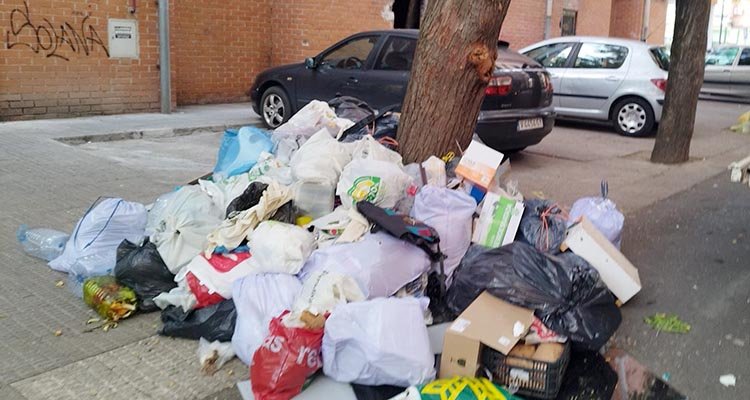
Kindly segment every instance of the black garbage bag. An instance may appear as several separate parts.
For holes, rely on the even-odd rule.
[[[127,240],[123,240],[117,249],[116,262],[114,270],[114,275],[118,283],[133,289],[138,299],[138,310],[144,312],[151,312],[160,309],[153,303],[153,298],[164,292],[167,292],[178,285],[174,282],[174,276],[166,266],[155,245],[147,241],[140,247]]]
[[[291,200],[283,205],[272,215],[270,219],[276,221],[282,222],[290,224],[296,224],[296,219],[297,215]]]
[[[567,226],[567,218],[564,217],[561,209],[551,202],[540,199],[531,199],[524,202],[525,207],[520,224],[517,239],[525,243],[535,246],[538,250],[555,254],[560,252],[559,248],[565,239]]]
[[[525,243],[515,242],[503,247],[484,251],[474,246],[470,249],[455,273],[453,282],[447,296],[447,304],[454,313],[459,314],[465,309],[485,290],[499,298],[517,305],[535,310],[535,314],[552,330],[568,337],[582,348],[595,350],[603,346],[619,326],[622,318],[614,298],[600,278],[598,272],[583,259],[569,252],[558,255],[543,253]]]
[[[448,307],[446,300],[446,295],[443,290],[443,282],[440,276],[436,271],[429,274],[427,286],[424,294],[429,298],[429,309],[433,318],[433,324],[437,324],[452,321],[458,316]]]
[[[370,119],[371,122],[376,112],[364,101],[352,96],[338,96],[328,101],[328,105],[332,108],[338,117],[347,119],[355,123],[360,121]]]
[[[387,112],[376,118],[374,131],[372,135],[374,138],[379,140],[387,137],[395,140],[397,137],[397,132],[400,120],[400,114],[395,112]],[[387,147],[393,149],[394,146],[390,145],[389,142],[381,142]]]
[[[236,310],[233,300],[229,299],[210,306],[186,312],[180,307],[171,306],[162,311],[161,318],[163,326],[159,334],[166,336],[197,340],[202,337],[210,341],[230,342],[234,332],[236,317]]]
[[[239,196],[231,201],[226,210],[226,218],[231,217],[234,213],[247,210],[258,204],[263,193],[269,185],[257,181],[249,184],[243,193]]]

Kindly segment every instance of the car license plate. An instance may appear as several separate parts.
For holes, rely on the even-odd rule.
[[[524,131],[538,129],[544,127],[543,118],[532,118],[530,119],[523,119],[518,121],[518,131]]]

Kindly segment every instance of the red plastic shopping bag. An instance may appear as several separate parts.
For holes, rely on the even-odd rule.
[[[197,300],[195,308],[197,309],[207,307],[221,302],[225,300],[222,296],[217,293],[212,292],[203,284],[200,281],[191,271],[186,274],[186,280],[189,288]]]
[[[278,317],[271,320],[269,327],[269,333],[260,348],[254,353],[250,373],[252,388],[256,400],[287,400],[300,393],[305,380],[323,366],[321,355],[321,348],[324,328],[312,329],[285,326],[281,320],[290,311],[285,311]]]

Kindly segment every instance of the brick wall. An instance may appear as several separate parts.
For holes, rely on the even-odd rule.
[[[544,33],[546,6],[546,0],[527,0],[517,1],[511,1],[510,6],[502,27],[501,32],[500,39],[509,42],[512,49],[519,49],[544,39]],[[553,18],[552,31],[555,32],[555,24]],[[558,34],[559,36],[559,29],[557,29]]]
[[[641,32],[643,21],[643,0],[613,0],[612,10],[612,14],[610,22],[610,36],[628,38],[638,40],[641,36]],[[658,44],[663,43],[665,30],[667,1],[665,0],[651,0],[651,6],[649,24],[649,35],[647,39],[647,43]]]
[[[576,34],[590,36],[608,36],[610,29],[610,20],[612,9],[612,2],[600,0],[578,0],[578,8],[577,27]]]
[[[270,5],[269,1],[226,0],[218,3],[214,0],[203,0],[173,1],[170,31],[172,67],[174,71],[174,77],[172,85],[175,89],[177,105],[231,102],[247,100],[246,92],[249,88],[255,75],[270,65],[271,52]]]
[[[307,57],[315,55],[332,44],[354,33],[368,30],[389,29],[393,27],[393,22],[384,18],[382,13],[390,8],[391,0],[289,0],[273,2],[271,6],[271,34],[273,38],[273,49],[271,55],[271,64],[276,65],[303,61]]]
[[[153,1],[139,1],[136,14],[129,14],[126,1],[34,0],[1,0],[0,5],[0,20],[3,44],[0,51],[0,120],[63,117],[83,115],[149,111],[158,109],[159,89],[158,73],[157,12]],[[139,25],[140,43],[140,60],[110,59],[108,55],[107,18],[136,19]]]

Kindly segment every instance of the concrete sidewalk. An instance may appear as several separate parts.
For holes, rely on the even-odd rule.
[[[247,369],[236,360],[212,378],[200,375],[196,354],[197,343],[154,336],[160,325],[158,313],[137,316],[122,323],[114,330],[85,333],[86,322],[94,313],[65,287],[57,288],[55,282],[66,279],[65,275],[51,270],[41,261],[24,255],[16,244],[15,231],[21,223],[36,227],[48,227],[69,232],[88,206],[100,196],[115,196],[149,204],[158,195],[211,170],[223,127],[260,123],[248,104],[183,107],[172,114],[139,114],[1,123],[0,128],[0,200],[3,217],[0,223],[0,373],[0,399],[72,399],[89,398],[126,399],[206,398],[229,388],[247,375]],[[94,141],[118,139],[116,133],[126,137],[139,137],[138,132],[146,139],[113,141],[114,153],[124,160],[137,160],[138,153],[151,163],[117,163],[88,148],[102,143],[73,146],[54,139],[89,136]],[[162,154],[141,149],[132,153],[115,146],[136,144],[147,149],[165,144],[177,155],[165,164]],[[193,153],[181,151],[179,141],[198,142]],[[203,163],[190,163],[197,153],[208,159]],[[53,334],[57,329],[63,331],[59,338]]]
[[[0,399],[58,399],[103,398],[109,399],[230,398],[238,393],[232,388],[236,381],[247,378],[247,368],[235,360],[212,378],[200,375],[195,352],[198,343],[154,336],[160,325],[158,313],[137,315],[110,332],[84,332],[91,310],[65,288],[54,285],[66,275],[51,271],[43,262],[24,255],[18,248],[14,232],[20,224],[70,231],[88,206],[100,196],[115,196],[146,203],[211,169],[224,127],[260,123],[247,104],[184,107],[173,114],[139,114],[55,120],[0,123],[0,203],[4,214],[0,224]],[[654,140],[622,138],[601,127],[564,123],[540,144],[512,158],[514,176],[526,197],[541,193],[567,207],[578,197],[597,194],[601,178],[609,179],[611,196],[629,215],[722,172],[730,162],[750,154],[750,136],[725,131],[746,107],[726,103],[700,102],[691,162],[680,166],[656,165],[646,161]],[[52,333],[57,330],[63,331],[59,338]]]
[[[0,136],[9,135],[7,134],[51,138],[93,137],[99,141],[135,138],[141,133],[146,137],[153,137],[190,134],[196,131],[211,131],[222,130],[226,127],[253,124],[260,124],[259,116],[253,111],[250,103],[235,103],[189,106],[179,107],[172,114],[149,113],[126,114],[88,117],[5,122],[0,124]]]

